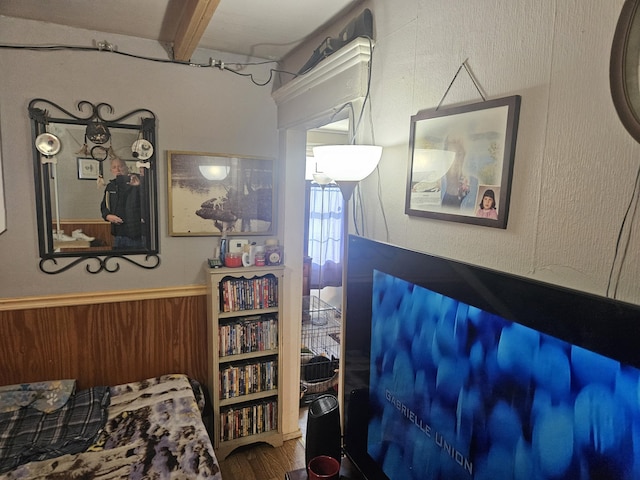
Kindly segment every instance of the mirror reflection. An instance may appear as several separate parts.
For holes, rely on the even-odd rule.
[[[99,151],[94,153],[100,160],[94,159],[88,151],[84,150],[84,126],[51,123],[48,130],[60,139],[61,149],[57,156],[57,175],[49,179],[51,196],[49,201],[54,207],[57,201],[61,224],[58,228],[55,217],[52,227],[58,231],[53,234],[55,246],[60,249],[95,247],[114,248],[115,224],[124,222],[108,216],[120,214],[131,222],[134,216],[121,213],[122,205],[127,201],[123,198],[129,182],[129,176],[140,170],[135,168],[136,161],[131,155],[131,145],[137,140],[137,132],[114,129],[110,146],[112,153]],[[136,205],[138,219],[136,223],[140,225],[140,199],[137,197]],[[82,242],[73,243],[77,239],[91,241],[90,246]],[[58,184],[58,197],[56,201],[55,195],[56,189],[54,183],[57,178]],[[116,183],[116,177],[119,173],[122,179]],[[85,229],[79,228],[70,229],[84,224]],[[136,248],[142,248],[142,244],[136,244]],[[110,195],[104,195],[108,191],[112,191]],[[140,181],[135,176],[138,186]],[[103,160],[105,152],[107,158]],[[104,223],[111,222],[111,226]],[[120,189],[123,193],[118,195]]]
[[[120,258],[145,268],[155,268],[159,263],[157,241],[156,168],[153,147],[155,140],[155,118],[149,110],[137,110],[125,116],[109,120],[104,117],[113,110],[106,104],[95,105],[83,101],[78,104],[79,116],[45,100],[37,99],[30,103],[29,112],[34,124],[34,154],[41,262],[39,267],[47,273],[59,273],[80,262],[94,260],[85,268],[92,273],[118,271]],[[145,253],[143,261],[131,256]],[[66,263],[61,262],[61,258],[69,258]]]
[[[140,173],[133,173],[129,168],[126,161],[116,156],[108,159],[112,178],[105,189],[102,201],[100,205],[102,218],[110,224],[110,232],[113,237],[113,248],[119,250],[144,248],[145,244],[144,226],[145,221],[142,215],[141,205],[143,200],[143,181],[144,169],[140,169]]]

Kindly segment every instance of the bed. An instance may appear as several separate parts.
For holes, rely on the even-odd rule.
[[[166,375],[160,377],[109,387],[96,387],[76,392],[74,380],[65,380],[0,387],[0,479],[136,479],[200,479],[221,480],[220,469],[202,417],[205,404],[203,390],[197,382],[184,375]]]

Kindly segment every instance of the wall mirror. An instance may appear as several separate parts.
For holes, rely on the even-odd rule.
[[[640,12],[640,0],[626,0],[623,5],[613,38],[610,63],[610,84],[613,103],[624,126],[636,141],[640,142]]]
[[[137,109],[116,117],[110,104],[79,101],[75,114],[46,99],[34,99],[29,104],[28,111],[32,124],[32,138],[40,261],[39,267],[44,273],[57,274],[83,262],[89,273],[118,272],[122,260],[149,270],[158,266],[157,177],[155,115],[148,109]]]

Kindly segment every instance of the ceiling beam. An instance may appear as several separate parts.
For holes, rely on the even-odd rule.
[[[185,4],[182,17],[175,36],[173,49],[174,53],[174,59],[180,61],[188,61],[195,50],[216,9],[221,0],[187,0]]]

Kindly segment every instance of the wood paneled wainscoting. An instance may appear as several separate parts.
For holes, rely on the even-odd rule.
[[[118,292],[97,292],[86,294],[8,299],[0,299],[0,385],[68,378],[77,379],[78,388],[125,383],[169,373],[185,373],[205,385],[207,377],[207,328],[206,291],[204,286],[197,286]]]

